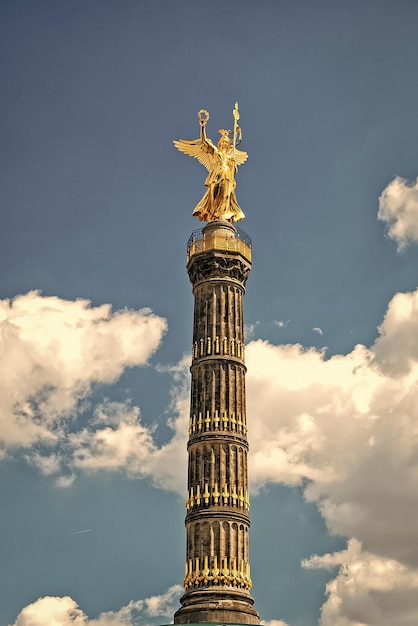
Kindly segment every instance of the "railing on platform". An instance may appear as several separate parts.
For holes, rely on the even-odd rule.
[[[187,263],[193,255],[212,250],[228,251],[241,253],[245,258],[251,261],[251,239],[246,233],[235,226],[234,232],[229,228],[218,228],[205,233],[203,229],[194,230],[188,241],[187,248]]]

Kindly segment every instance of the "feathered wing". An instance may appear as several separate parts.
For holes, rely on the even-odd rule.
[[[234,157],[235,165],[238,166],[244,163],[248,158],[248,154],[247,152],[236,149],[235,148]]]
[[[182,139],[178,140],[174,140],[173,143],[178,150],[186,154],[195,158],[209,171],[213,168],[215,159],[216,159],[215,154],[216,149],[212,142],[207,138],[205,142],[200,139],[194,140],[187,140]]]

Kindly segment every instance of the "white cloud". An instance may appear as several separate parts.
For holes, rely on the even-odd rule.
[[[245,324],[244,327],[244,334],[246,341],[247,341],[253,337],[255,333],[256,328],[259,326],[260,322],[256,321],[255,323]]]
[[[172,391],[172,397],[169,411],[172,417],[166,422],[174,433],[169,442],[159,447],[154,441],[152,428],[142,425],[138,407],[132,407],[127,403],[105,403],[96,408],[93,425],[68,435],[69,448],[72,459],[69,463],[71,467],[85,471],[125,471],[130,477],[150,477],[155,486],[184,495],[186,486],[187,457],[186,448],[188,433],[189,407],[189,357],[185,357],[175,366],[163,370],[172,372],[177,385]]]
[[[0,349],[4,357],[0,366],[0,442],[4,445],[2,456],[18,447],[27,448],[25,458],[45,476],[56,475],[55,484],[59,487],[69,487],[79,471],[125,471],[130,477],[150,477],[156,486],[184,493],[185,487],[189,383],[188,358],[169,369],[176,382],[169,411],[168,424],[175,434],[166,445],[156,446],[153,429],[142,423],[139,408],[128,403],[106,401],[92,409],[93,417],[86,426],[79,427],[76,420],[70,420],[88,398],[94,383],[113,383],[126,367],[145,364],[157,348],[166,329],[166,321],[147,310],[112,312],[109,304],[93,308],[87,300],[68,301],[53,297],[44,297],[35,291],[13,299],[0,301]]]
[[[46,623],[49,626],[84,626],[88,623],[85,615],[78,607],[77,603],[71,597],[47,597],[40,598],[35,602],[25,607],[19,614],[13,626],[45,626]]]
[[[144,601],[147,613],[150,617],[173,615],[175,611],[179,608],[179,598],[184,592],[183,586],[176,585],[171,587],[163,594],[159,596],[152,596]]]
[[[74,474],[66,474],[68,475],[59,476],[59,477],[55,479],[55,485],[60,488],[67,488],[71,486],[76,478]]]
[[[414,588],[418,572],[418,343],[418,291],[396,295],[390,303],[376,342],[370,349],[358,344],[349,355],[336,355],[326,360],[324,353],[294,345],[274,346],[264,341],[251,342],[247,347],[247,376],[251,455],[250,477],[256,488],[271,482],[305,485],[305,497],[317,504],[331,532],[356,539],[357,543],[350,543],[350,551],[337,554],[333,563],[340,569],[337,577],[331,582],[329,599],[323,614],[321,626],[375,626],[390,625],[415,626],[418,621],[418,594]],[[364,576],[372,571],[366,564],[382,570],[395,572],[387,588],[366,591],[367,602],[360,593]],[[353,588],[352,605],[362,607],[361,620],[349,615],[339,599],[349,592]],[[392,601],[399,613],[383,622],[381,616]],[[399,600],[405,596],[405,607]]]
[[[158,616],[166,616],[171,617],[175,610],[179,605],[179,598],[183,591],[183,587],[179,585],[174,585],[161,595],[141,600],[132,601],[127,605],[115,612],[105,612],[95,619],[91,619],[82,611],[74,600],[68,596],[62,597],[43,597],[22,609],[12,626],[135,626],[149,623],[149,619]]]
[[[138,476],[149,474],[148,462],[156,449],[152,436],[152,431],[141,423],[139,416],[139,409],[122,403],[113,402],[100,405],[98,421],[104,425],[97,429],[86,428],[68,435],[68,439],[72,450],[74,467],[85,470],[117,470],[128,468],[131,473]]]
[[[339,573],[327,586],[326,593],[327,599],[322,608],[321,615],[321,626],[359,626],[363,625],[384,626],[412,626],[418,623],[418,572],[392,559],[384,558],[365,552],[358,541],[353,539],[348,542],[347,550],[322,556],[314,556],[302,563],[304,567],[313,569],[322,568],[330,569],[339,568]]]
[[[55,453],[48,455],[42,455],[36,451],[30,454],[25,455],[26,460],[31,464],[38,468],[42,475],[47,476],[58,473],[61,468],[61,460],[59,456]]]
[[[394,296],[389,307],[382,324],[379,328],[379,337],[373,347],[373,353],[379,368],[389,376],[396,377],[406,377],[410,372],[414,377],[414,367],[418,360],[418,337],[417,333],[418,323],[418,290],[412,293],[399,293]]]
[[[287,327],[291,320],[287,319],[289,320],[283,321],[285,320],[276,320],[275,319],[274,324],[280,328],[283,328]]]
[[[310,566],[335,566],[338,571],[328,587],[328,597],[323,610],[321,626],[387,626],[415,626],[418,603],[415,582],[418,571],[418,401],[418,291],[394,296],[379,330],[379,337],[370,349],[358,344],[350,354],[326,358],[324,352],[295,345],[275,346],[265,341],[252,341],[247,347],[247,377],[251,454],[250,478],[256,488],[271,482],[305,485],[305,498],[316,502],[331,532],[354,539],[346,551],[311,559]],[[90,390],[92,381],[113,381],[128,364],[144,362],[159,343],[166,323],[147,312],[127,312],[128,318],[117,328],[125,313],[116,314],[115,328],[109,331],[111,312],[91,308],[87,303],[45,299],[37,294],[28,294],[26,302],[17,303],[11,320],[3,325],[2,345],[15,346],[17,355],[4,378],[16,385],[16,402],[1,400],[15,421],[8,442],[29,446],[42,435],[59,444],[59,454],[52,444],[46,455],[31,448],[26,456],[47,476],[61,469],[65,474],[56,480],[62,486],[69,485],[78,471],[125,471],[134,476],[149,476],[156,486],[182,492],[185,485],[188,408],[189,358],[184,358],[177,366],[169,368],[176,381],[168,414],[173,436],[163,447],[156,444],[153,429],[142,424],[139,409],[127,403],[106,402],[96,408],[90,424],[68,434],[63,419]],[[67,601],[60,604],[64,617],[94,626],[128,624],[134,609],[130,604],[116,614],[105,614],[93,622]],[[131,339],[132,353],[122,337],[126,327],[131,334],[146,332],[146,347],[141,354],[136,353],[135,341]],[[34,302],[40,310],[40,322],[25,320]],[[391,584],[377,588],[375,571],[382,571]],[[387,605],[397,607],[396,621],[389,609],[392,620],[381,621]],[[158,611],[161,599],[149,599],[146,611]],[[91,332],[92,358],[85,352],[86,332]],[[13,406],[29,405],[25,415],[12,413]],[[15,626],[37,626],[37,622],[20,621]],[[45,390],[36,403],[30,399],[39,390]],[[154,331],[154,339],[149,342],[148,324]],[[27,422],[29,435],[19,432]],[[135,610],[139,610],[145,601],[138,601]],[[3,424],[3,438],[10,432]],[[108,364],[116,354],[116,364]],[[362,621],[356,621],[356,609]]]
[[[410,182],[400,177],[396,177],[384,190],[379,199],[378,219],[386,223],[388,230],[388,236],[398,244],[398,251],[402,250],[412,243],[418,241],[418,178],[415,182]]]
[[[151,467],[154,485],[185,495],[187,471],[187,456],[186,447],[187,443],[190,408],[190,355],[185,355],[177,365],[165,368],[173,377],[175,384],[171,391],[170,415],[174,415],[167,422],[174,434],[170,441],[157,450],[152,460]]]
[[[76,410],[81,399],[89,394],[94,383],[111,383],[118,379],[126,367],[144,365],[157,348],[166,329],[166,321],[147,310],[112,312],[109,304],[94,307],[86,300],[69,301],[54,297],[44,297],[39,292],[33,291],[10,300],[0,300],[0,349],[2,356],[0,367],[0,438],[4,448],[29,447],[36,442],[54,443],[62,436],[63,421]],[[48,461],[32,456],[32,462],[37,464],[44,473],[51,467],[52,457]]]

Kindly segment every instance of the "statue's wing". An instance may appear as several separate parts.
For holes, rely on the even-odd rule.
[[[182,139],[173,141],[176,148],[180,151],[197,159],[209,171],[214,167],[215,151],[216,149],[211,140],[202,141],[201,139],[193,140],[187,140]]]
[[[248,158],[248,154],[247,152],[236,149],[235,148],[234,157],[235,165],[238,166],[244,163]]]

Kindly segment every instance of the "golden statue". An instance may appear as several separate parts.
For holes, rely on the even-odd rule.
[[[235,193],[236,182],[234,176],[238,166],[245,162],[248,157],[247,153],[236,148],[242,137],[242,133],[238,123],[239,118],[238,103],[236,103],[233,111],[234,123],[234,131],[219,129],[221,135],[217,148],[206,135],[205,127],[209,119],[209,113],[205,110],[200,110],[198,114],[201,129],[200,138],[196,140],[181,140],[174,141],[174,145],[182,152],[196,158],[209,172],[204,184],[208,190],[193,211],[193,215],[202,221],[226,220],[231,222],[235,222],[244,219],[245,215],[238,204]],[[230,137],[233,133],[232,144]]]

